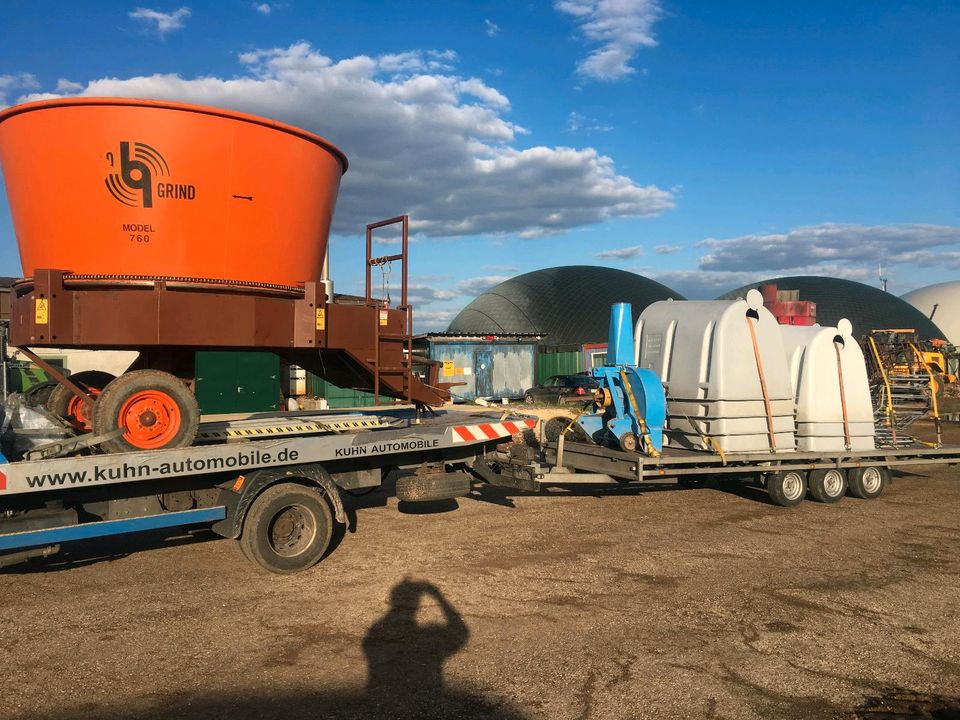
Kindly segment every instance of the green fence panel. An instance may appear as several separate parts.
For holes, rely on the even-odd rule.
[[[576,374],[582,370],[582,353],[578,351],[570,351],[568,352],[559,352],[539,353],[537,360],[537,383],[541,384],[548,378],[555,375],[565,375]]]

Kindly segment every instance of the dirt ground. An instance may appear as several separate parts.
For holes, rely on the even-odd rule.
[[[553,492],[538,496],[491,491],[417,512],[401,512],[387,489],[350,501],[351,527],[331,555],[312,572],[283,578],[256,571],[229,542],[204,534],[74,546],[67,556],[5,570],[0,576],[0,718],[262,719],[419,717],[480,718],[960,718],[960,469],[938,468],[898,477],[880,501],[845,499],[834,507],[807,502],[792,511],[769,505],[761,491],[746,485],[707,484],[702,487],[609,494]],[[960,443],[955,423],[948,437]]]

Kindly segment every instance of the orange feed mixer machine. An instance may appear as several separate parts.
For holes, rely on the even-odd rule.
[[[439,405],[449,399],[449,386],[439,383],[436,364],[426,362],[424,380],[414,370],[411,308],[407,302],[407,218],[403,216],[366,226],[366,297],[337,297],[326,274],[329,231],[341,177],[348,167],[345,154],[323,138],[294,127],[263,118],[215,108],[150,100],[110,98],[76,98],[23,104],[0,111],[0,158],[24,275],[13,287],[10,341],[58,381],[46,406],[80,430],[110,436],[100,447],[108,451],[189,446],[195,439],[200,414],[194,394],[196,350],[267,350],[342,387],[367,390],[420,405]],[[32,352],[37,347],[138,350],[138,358],[120,378],[92,370],[65,377]],[[394,261],[402,264],[401,303],[395,307],[371,296],[371,269]],[[375,229],[397,222],[402,228],[402,250],[394,256],[372,257],[372,236]]]

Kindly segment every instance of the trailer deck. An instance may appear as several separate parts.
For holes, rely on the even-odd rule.
[[[546,444],[545,457],[550,467],[546,467],[543,477],[566,476],[575,471],[588,473],[574,482],[603,482],[630,481],[655,483],[671,481],[677,478],[701,475],[731,475],[760,472],[774,472],[787,468],[799,468],[804,470],[861,468],[870,465],[889,467],[937,464],[960,465],[960,446],[899,448],[855,452],[726,453],[722,455],[700,451],[668,448],[658,457],[649,457],[586,443],[560,440]]]
[[[340,412],[263,414],[232,420],[218,420],[201,423],[198,444],[185,448],[19,461],[0,466],[0,510],[7,498],[26,493],[58,491],[62,489],[170,479],[208,473],[252,470],[318,463],[327,464],[349,459],[366,458],[393,464],[401,463],[403,454],[411,453],[444,455],[495,440],[499,441],[535,426],[537,420],[498,413],[460,414],[453,417],[446,413],[420,419],[411,409],[391,411],[344,413]]]
[[[496,452],[473,470],[490,484],[537,493],[547,487],[582,485],[617,487],[633,485],[672,485],[715,477],[732,479],[750,477],[760,480],[774,504],[793,508],[809,496],[822,503],[838,502],[848,493],[863,499],[874,499],[883,494],[892,468],[926,465],[960,465],[960,446],[896,448],[851,452],[823,452],[716,453],[665,447],[662,454],[653,457],[580,441],[570,441],[561,436],[558,440],[546,443],[541,454],[529,451]]]

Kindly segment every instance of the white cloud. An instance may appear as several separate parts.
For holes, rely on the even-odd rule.
[[[890,264],[905,263],[932,265],[942,261],[948,264],[957,261],[953,253],[935,253],[930,248],[960,244],[960,228],[948,226],[915,224],[865,225],[833,223],[795,228],[785,233],[748,235],[720,240],[710,238],[697,243],[697,247],[704,247],[710,251],[699,260],[701,270],[733,271],[760,269],[779,272],[804,267],[830,266],[837,264],[858,264],[876,269],[878,263]]]
[[[485,19],[484,22],[485,30],[488,36],[492,37],[500,32],[500,27],[495,23],[489,19]]]
[[[658,44],[653,35],[653,25],[663,14],[660,0],[555,0],[554,5],[556,10],[574,17],[585,39],[601,45],[578,63],[578,72],[586,77],[603,81],[617,81],[637,71],[629,64],[640,47],[654,47]]]
[[[496,273],[518,273],[520,269],[519,267],[511,265],[503,265],[489,264],[483,266],[483,269]]]
[[[72,93],[77,92],[83,89],[83,84],[71,81],[65,78],[59,78],[56,87],[56,92],[61,93]]]
[[[820,275],[864,282],[868,282],[875,277],[875,268],[872,274],[869,268],[855,268],[836,266],[797,267],[788,273],[773,273],[761,270],[738,271],[672,270],[650,273],[650,277],[678,292],[689,299],[711,299],[742,286],[783,275]]]
[[[418,306],[434,302],[451,300],[457,297],[458,293],[448,290],[439,289],[430,285],[410,283],[408,286],[408,301],[413,305]],[[394,293],[399,299],[399,289],[395,289]]]
[[[254,5],[254,9],[258,12],[264,15],[270,15],[272,10],[271,4],[267,3],[260,3]]]
[[[574,111],[569,113],[566,129],[569,132],[574,133],[582,131],[589,133],[594,132],[609,132],[615,128],[611,125],[602,124],[595,119],[589,118]]]
[[[494,275],[489,276],[480,276],[467,279],[458,283],[457,288],[461,294],[469,296],[476,296],[505,281],[511,278],[510,276]]]
[[[623,248],[604,250],[595,254],[596,257],[606,259],[628,259],[637,257],[644,254],[644,247],[641,245],[637,245]]]
[[[414,325],[416,333],[433,332],[442,332],[446,330],[452,320],[459,313],[459,309],[428,310],[422,311],[415,308],[413,314]]]
[[[670,254],[678,252],[683,248],[678,245],[658,245],[654,247],[654,252],[658,254]]]
[[[189,7],[181,7],[172,12],[165,12],[139,7],[129,13],[129,17],[142,23],[148,28],[156,31],[162,38],[166,33],[183,28],[185,20],[190,17],[191,11]]]
[[[7,101],[7,93],[14,91],[33,90],[39,88],[40,84],[35,75],[28,73],[20,73],[16,74],[0,74],[0,105],[6,105]]]
[[[422,51],[418,50],[392,54],[385,54],[378,57],[379,69],[387,72],[398,73],[417,73],[443,71],[453,70],[453,64],[457,59],[456,51],[450,50],[439,51],[435,50]]]
[[[475,78],[457,82],[457,88],[460,93],[470,95],[480,100],[485,104],[500,108],[507,109],[510,105],[509,101],[505,96],[495,89],[488,86],[479,79]]]
[[[239,56],[249,72],[231,78],[203,77],[187,79],[171,74],[93,80],[86,85],[83,95],[143,97],[175,100],[224,107],[278,119],[320,134],[343,149],[350,159],[350,168],[344,178],[334,220],[334,232],[355,235],[369,221],[408,212],[411,216],[411,232],[426,236],[458,236],[480,234],[544,236],[613,218],[653,216],[674,207],[674,192],[639,183],[616,172],[613,160],[591,148],[533,146],[519,149],[515,140],[527,131],[506,119],[508,99],[476,78],[464,79],[449,71],[425,73],[423,69],[453,62],[456,54],[446,51],[413,52],[379,57],[357,56],[335,62],[302,42],[283,49],[256,50]]]
[[[696,269],[663,271],[654,275],[657,280],[692,298],[711,297],[747,284],[780,276],[797,275],[815,275],[876,283],[879,263],[883,265],[885,274],[901,265],[917,268],[942,268],[960,271],[960,227],[914,224],[863,225],[834,223],[793,228],[786,233],[752,234],[721,240],[710,238],[696,243],[695,247],[707,249],[707,253],[699,258]]]

